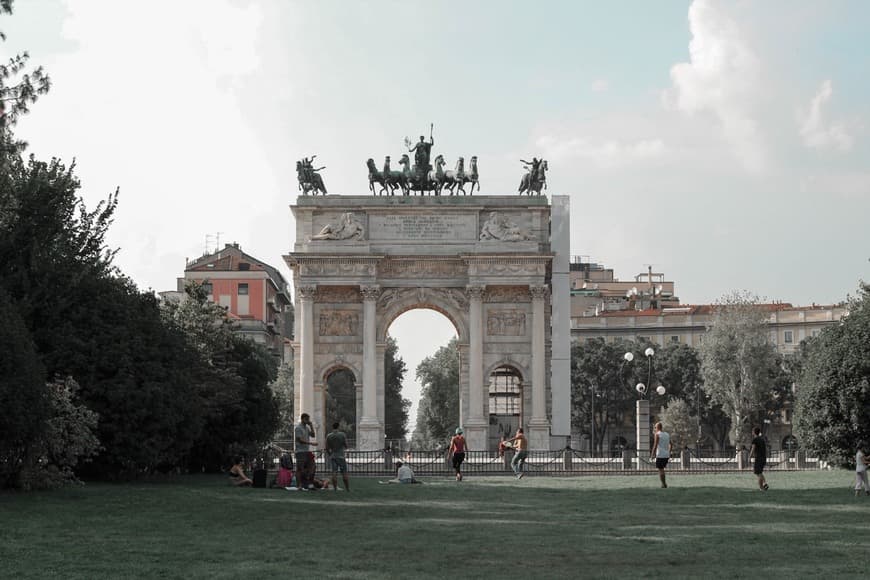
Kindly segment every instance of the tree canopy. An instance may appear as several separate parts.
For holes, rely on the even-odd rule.
[[[459,423],[459,357],[458,340],[454,337],[448,344],[438,349],[435,354],[424,359],[416,368],[416,376],[423,386],[418,412],[415,436],[415,446],[444,446]]]
[[[803,346],[803,363],[797,379],[797,391],[794,420],[795,431],[802,446],[810,452],[837,465],[854,466],[856,449],[860,442],[870,443],[870,287],[862,283],[856,297],[850,299],[848,305],[849,315],[841,320],[839,324],[826,327],[817,337],[809,339]]]

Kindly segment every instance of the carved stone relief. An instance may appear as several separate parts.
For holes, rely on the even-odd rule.
[[[358,289],[354,287],[342,286],[319,286],[317,294],[316,302],[327,303],[356,303],[361,302],[361,295]]]
[[[527,287],[515,286],[488,286],[484,301],[491,303],[522,303],[529,302],[530,296]]]
[[[388,308],[392,303],[410,300],[419,303],[443,303],[451,306],[459,310],[465,310],[468,304],[468,300],[462,290],[454,288],[427,288],[419,287],[417,288],[389,288],[383,291],[378,301],[378,307],[382,309]]]
[[[521,336],[525,335],[526,321],[526,315],[522,310],[509,309],[503,310],[489,310],[487,318],[487,334],[494,336]]]
[[[359,313],[351,310],[325,310],[321,312],[319,319],[319,334],[322,336],[354,336],[358,334],[359,326]]]
[[[325,260],[310,260],[300,261],[299,268],[301,276],[322,276],[327,275],[342,276],[374,276],[376,268],[374,261],[366,261],[350,259],[327,259]]]
[[[438,278],[453,278],[465,276],[467,272],[467,266],[460,260],[393,260],[387,259],[380,262],[378,268],[378,275],[387,278],[413,278],[417,279]]]
[[[546,266],[545,262],[517,259],[504,258],[506,259],[478,260],[469,260],[469,274],[473,276],[484,275],[502,275],[525,276],[542,276],[546,274]]]
[[[364,240],[365,228],[362,222],[351,212],[346,212],[341,215],[337,222],[329,223],[323,227],[319,233],[311,236],[310,240]]]
[[[489,217],[482,226],[479,238],[482,241],[499,241],[508,242],[534,240],[534,235],[530,233],[527,229],[520,227],[507,216],[498,212],[490,212]]]

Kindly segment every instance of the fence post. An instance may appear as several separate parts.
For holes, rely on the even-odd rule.
[[[690,454],[689,450],[684,448],[681,452],[681,469],[686,470],[690,469]]]
[[[504,459],[504,467],[505,471],[512,471],[511,463],[514,455],[514,450],[509,448],[504,450],[503,461]]]
[[[795,455],[795,469],[806,469],[806,450],[798,450]]]
[[[744,470],[748,461],[747,452],[743,449],[737,449],[736,454],[737,470]]]
[[[384,470],[388,473],[393,473],[393,462],[392,451],[389,449],[385,449],[384,454]]]
[[[627,450],[623,450],[622,455],[622,470],[630,470],[632,467],[632,458],[631,451]]]
[[[563,452],[563,468],[565,472],[571,472],[573,463],[573,451],[570,449],[565,449]]]

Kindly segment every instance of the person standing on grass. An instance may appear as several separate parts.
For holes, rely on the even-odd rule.
[[[452,456],[452,465],[455,471],[455,477],[456,481],[462,481],[461,466],[465,458],[467,447],[466,441],[463,434],[463,429],[460,427],[455,430],[455,434],[451,439],[449,447],[449,452]]]
[[[757,476],[759,489],[766,491],[770,488],[766,481],[763,471],[766,464],[767,456],[767,446],[765,441],[761,434],[761,428],[757,426],[753,428],[753,437],[749,453],[750,458],[754,457],[753,473]]]
[[[655,458],[655,463],[658,470],[662,489],[667,487],[665,469],[669,461],[672,446],[669,433],[665,432],[661,422],[655,423],[655,433],[654,438],[650,452],[650,459]]]
[[[870,483],[868,483],[868,475],[867,471],[868,467],[868,461],[865,454],[866,444],[863,442],[859,443],[856,455],[856,476],[855,495],[859,496],[863,488],[865,494],[870,495]]]
[[[345,433],[339,430],[339,422],[334,422],[332,426],[333,430],[327,435],[325,444],[326,450],[329,455],[331,470],[331,478],[334,491],[338,491],[337,480],[337,473],[341,472],[345,490],[349,492],[349,480],[345,455],[345,451],[347,448],[347,441]]]
[[[505,441],[505,444],[512,444],[517,451],[511,461],[511,465],[513,470],[516,475],[517,479],[523,479],[525,463],[528,455],[528,441],[521,426],[517,431],[515,437]]]
[[[300,489],[309,489],[312,483],[314,468],[314,457],[311,449],[318,444],[313,439],[314,433],[314,429],[311,423],[309,414],[303,412],[300,417],[300,423],[296,425],[294,432],[297,478],[297,484]]]

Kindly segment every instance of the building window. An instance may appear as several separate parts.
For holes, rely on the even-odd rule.
[[[787,331],[784,331],[784,342],[787,344],[792,344],[793,342],[793,331],[789,330],[785,330]]]
[[[521,412],[521,389],[520,378],[515,370],[509,367],[499,367],[490,374],[489,395],[489,414],[494,415],[514,415],[519,416]]]
[[[213,293],[213,286],[211,282],[206,282],[202,283],[202,288],[208,295],[212,295]]]
[[[670,337],[670,341],[673,343],[679,343],[680,341],[680,337],[677,335],[673,335]]]
[[[246,283],[240,283],[238,286],[238,295],[248,295],[248,284]]]

